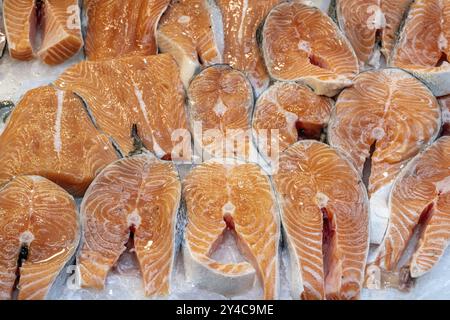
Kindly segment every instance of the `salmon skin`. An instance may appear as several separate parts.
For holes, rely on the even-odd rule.
[[[253,119],[253,127],[258,137],[258,142],[267,142],[262,138],[266,135],[268,141],[272,141],[273,139],[271,130],[278,130],[278,148],[281,153],[299,140],[306,139],[315,139],[320,140],[325,128],[328,124],[333,106],[333,100],[327,97],[317,95],[308,87],[301,84],[290,82],[278,82],[273,85],[260,96],[256,104]],[[273,155],[270,148],[263,143],[259,145],[259,151],[270,157],[274,156]],[[267,131],[264,135],[263,129]]]
[[[371,205],[371,243],[380,243],[387,227],[388,215],[387,203],[390,190],[393,181],[404,166],[423,149],[437,138],[440,132],[441,124],[441,114],[438,102],[428,88],[412,76],[405,72],[398,69],[385,69],[378,71],[370,71],[362,73],[355,78],[353,87],[345,89],[338,98],[330,122],[328,130],[328,140],[331,146],[348,156],[362,177],[367,178],[367,183]]]
[[[135,150],[131,134],[133,126],[137,126],[137,133],[147,149],[156,154],[160,158],[171,159],[173,148],[177,145],[177,141],[172,141],[172,135],[175,130],[183,129],[188,132],[184,89],[179,76],[179,70],[175,61],[169,54],[151,56],[132,56],[112,60],[92,61],[84,61],[67,69],[55,83],[58,88],[75,91],[85,101],[98,128],[111,137],[122,153],[126,155]]]
[[[3,8],[4,7],[0,6],[0,58],[2,58],[4,51],[6,47],[6,36],[4,28],[3,13]]]
[[[282,223],[289,254],[291,282],[291,293],[294,298],[311,299],[358,299],[363,282],[365,266],[369,247],[369,217],[368,198],[363,184],[353,166],[335,150],[317,141],[303,140],[289,147],[280,157],[279,171],[274,177],[274,182],[280,198]]]
[[[265,22],[263,32],[263,49],[265,61],[270,75],[273,79],[281,81],[297,81],[312,87],[317,94],[331,97],[339,93],[342,89],[351,85],[354,77],[359,71],[358,61],[350,44],[333,21],[319,9],[307,5],[300,1],[282,3],[272,9]]]
[[[188,91],[191,126],[198,124],[201,125],[201,131],[196,133],[195,128],[191,129],[200,152],[204,151],[204,156],[212,156],[221,157],[228,151],[231,157],[235,157],[243,159],[248,159],[250,155],[251,135],[251,117],[254,102],[252,86],[243,73],[225,65],[217,65],[205,69],[191,81]],[[240,149],[228,150],[225,148],[235,141],[243,142]],[[202,135],[198,136],[197,133]]]
[[[84,0],[84,8],[88,22],[86,36],[86,45],[85,50],[87,58],[91,60],[108,59],[137,54],[144,55],[153,55],[157,53],[156,36],[157,26],[161,16],[167,8],[171,0],[123,0],[119,1],[103,0]]]
[[[183,254],[184,264],[187,280],[199,286],[224,295],[233,295],[247,290],[254,285],[255,275],[257,275],[262,286],[264,299],[275,299],[278,294],[278,284],[279,260],[278,255],[280,235],[279,214],[276,199],[269,178],[258,165],[230,159],[213,159],[194,168],[183,181],[183,194],[187,209],[187,222],[184,237]],[[213,259],[212,255],[220,244],[227,229],[234,235],[240,252],[246,257],[247,261],[236,263],[221,262]]]
[[[405,14],[408,10],[412,0],[399,0],[395,1],[385,0],[337,0],[336,7],[338,21],[340,27],[351,43],[359,60],[361,68],[373,67],[378,68],[383,65],[381,54],[383,55],[383,60],[386,61],[389,59],[396,40],[399,29]]]
[[[441,96],[450,94],[450,65],[448,59],[450,51],[450,2],[446,0],[415,0],[412,4],[398,40],[390,60],[390,65],[396,67],[404,69],[411,73],[427,85],[432,91],[435,96]]]
[[[13,111],[0,138],[0,185],[4,184],[16,175],[38,175],[43,176],[58,184],[76,196],[82,196],[89,185],[100,171],[111,162],[117,159],[116,153],[107,136],[99,133],[91,122],[83,106],[82,101],[71,92],[59,90],[49,86],[34,89],[26,93]]]
[[[442,115],[443,128],[442,135],[449,136],[450,136],[450,96],[445,96],[438,99],[441,105]]]
[[[11,299],[18,273],[20,275],[17,287],[19,300],[41,300],[46,298],[54,282],[73,256],[78,245],[80,236],[80,229],[77,209],[73,197],[57,185],[47,179],[36,176],[21,176],[15,178],[0,189],[0,300]]]
[[[377,275],[380,269],[393,272],[399,267],[399,262],[417,225],[423,223],[420,238],[415,251],[407,267],[412,278],[420,277],[430,271],[438,262],[449,244],[450,236],[450,137],[442,137],[411,161],[396,180],[391,193],[389,206],[390,210],[389,225],[386,234],[374,260],[367,269],[367,275],[369,284],[376,287],[380,285]]]
[[[222,62],[223,46],[223,29],[221,25],[221,15],[213,0],[178,0],[171,3],[168,9],[162,18],[159,26],[157,39],[160,50],[164,53],[171,53],[175,58],[181,70],[181,77],[186,88],[189,86],[189,82],[200,67],[205,67]]]
[[[150,154],[146,153],[116,161],[101,172],[90,186],[81,204],[81,214],[83,226],[82,244],[81,249],[77,257],[77,265],[80,271],[82,287],[102,289],[109,271],[117,262],[120,256],[126,250],[126,246],[132,231],[135,251],[138,259],[147,296],[163,296],[169,294],[172,283],[171,278],[177,246],[175,240],[175,235],[177,220],[177,213],[181,195],[181,186],[175,166],[170,162],[160,161]]]
[[[8,39],[8,46],[11,57],[20,60],[30,60],[37,56],[45,63],[49,65],[57,65],[69,59],[79,52],[83,45],[83,40],[81,32],[80,12],[78,4],[78,0],[42,0],[38,7],[35,0],[3,0],[3,8],[6,32]],[[34,46],[38,44],[35,40],[36,33],[39,27],[37,16],[41,16],[40,23],[42,26],[42,43],[35,54]]]

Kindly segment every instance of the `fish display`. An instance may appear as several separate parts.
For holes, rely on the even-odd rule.
[[[0,300],[7,300],[16,296],[20,300],[40,300],[45,299],[58,276],[71,259],[78,245],[80,228],[77,208],[73,197],[54,183],[44,178],[36,176],[21,176],[13,179],[0,188]]]
[[[333,20],[319,9],[307,5],[301,2],[294,1],[281,3],[270,12],[265,22],[263,30],[263,51],[266,64],[269,73],[273,79],[281,81],[297,81],[312,87],[316,94],[333,97],[344,88],[352,85],[352,80],[360,70],[357,58],[349,42],[341,32]]]
[[[222,62],[222,57],[224,44],[223,33],[223,29],[220,24],[221,20],[221,15],[217,7],[213,1],[207,0],[179,0],[171,3],[168,9],[161,19],[157,35],[158,45],[162,53],[171,53],[175,58],[180,68],[180,73],[185,87],[189,87],[189,83],[193,76],[200,67],[205,67]]]
[[[22,175],[37,175],[45,177],[60,185],[75,196],[82,196],[89,185],[100,171],[110,163],[117,159],[117,155],[107,136],[98,132],[90,120],[88,115],[85,111],[81,100],[71,92],[59,90],[49,86],[45,86],[28,91],[13,110],[7,121],[6,127],[0,137],[0,185],[6,183],[15,176]]]
[[[404,69],[411,73],[427,85],[432,91],[435,96],[441,96],[450,94],[450,65],[448,60],[450,35],[449,29],[450,23],[450,2],[446,0],[415,0],[411,5],[409,12],[390,60],[390,65],[396,67]]]
[[[139,54],[142,55],[153,55],[157,53],[156,34],[157,26],[160,19],[170,2],[170,0],[124,0],[120,1],[102,0],[84,0],[84,8],[88,22],[86,36],[86,43],[85,50],[87,59],[92,60],[108,59]]]
[[[110,270],[117,262],[122,253],[126,250],[126,245],[132,237],[135,252],[139,263],[145,290],[146,296],[163,296],[169,294],[172,283],[171,278],[174,262],[176,249],[175,236],[177,220],[177,213],[181,195],[181,185],[175,166],[170,162],[160,161],[150,154],[145,153],[116,161],[101,172],[88,189],[81,205],[81,214],[83,226],[83,231],[81,249],[77,257],[77,265],[80,271],[81,283],[83,287],[100,289],[104,288],[106,278]]]
[[[184,266],[187,279],[196,285],[226,295],[233,295],[247,290],[253,286],[256,274],[263,289],[263,299],[275,299],[278,295],[279,277],[278,273],[279,267],[278,255],[280,235],[279,213],[275,195],[269,178],[257,164],[240,162],[235,160],[217,160],[213,159],[198,166],[191,170],[183,182],[183,194],[187,209],[187,223],[184,237],[183,254]],[[247,261],[236,263],[221,262],[213,259],[212,255],[220,244],[226,231],[232,232],[236,240],[239,250],[245,257]]]
[[[405,168],[395,182],[391,194],[389,223],[387,231],[382,243],[378,249],[375,259],[368,268],[367,275],[374,284],[380,281],[375,277],[377,269],[388,271],[394,271],[400,267],[399,262],[417,226],[421,224],[420,238],[407,267],[412,278],[420,277],[430,271],[438,262],[449,244],[450,234],[450,137],[442,137],[422,153],[413,159]]]
[[[294,298],[311,299],[358,299],[364,278],[364,271],[369,248],[369,210],[367,193],[354,167],[335,150],[320,142],[305,140],[291,146],[280,156],[279,172],[274,176],[274,182],[280,198],[281,216],[290,260],[291,293]]]
[[[328,126],[328,140],[331,146],[344,153],[350,159],[361,175],[365,178],[371,200],[371,242],[380,243],[387,227],[388,219],[387,203],[392,183],[405,165],[424,148],[435,140],[440,132],[441,124],[441,111],[437,101],[428,88],[415,78],[407,73],[398,69],[385,69],[378,71],[370,71],[362,73],[355,78],[353,87],[345,89],[338,98]]]
[[[404,15],[408,10],[412,0],[399,0],[395,1],[385,0],[337,0],[336,7],[338,21],[340,27],[352,45],[358,58],[360,63],[360,67],[380,67],[382,63],[381,59],[384,58],[384,63],[390,58]]]
[[[160,158],[171,159],[173,150],[179,141],[173,141],[172,136],[176,130],[182,129],[188,132],[187,120],[185,108],[185,97],[183,85],[180,79],[178,66],[172,56],[168,54],[149,56],[134,56],[111,60],[93,61],[85,61],[68,68],[55,83],[58,88],[73,91],[85,101],[92,117],[99,129],[113,139],[114,143],[124,156],[136,149],[132,133],[133,126],[137,126],[137,134],[142,141],[146,149],[154,153]]]
[[[191,83],[188,90],[189,104],[189,110],[191,126],[201,125],[200,130],[192,129],[196,141],[196,145],[208,155],[238,157],[242,159],[246,159],[250,152],[249,147],[251,140],[251,117],[254,102],[252,86],[243,73],[225,65],[218,65],[207,68],[194,78]],[[228,150],[228,146],[234,141],[245,141],[246,142],[233,150]]]

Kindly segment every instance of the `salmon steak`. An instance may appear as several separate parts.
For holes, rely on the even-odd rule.
[[[279,82],[272,86],[261,95],[257,101],[253,118],[253,128],[257,137],[257,142],[262,142],[259,146],[259,151],[270,157],[277,155],[271,152],[272,143],[265,146],[264,142],[271,141],[277,137],[272,136],[274,130],[278,130],[278,138],[276,142],[279,151],[282,152],[298,141],[304,139],[315,139],[320,140],[325,128],[328,124],[333,106],[333,100],[327,97],[316,95],[310,88],[301,84],[291,82],[287,83]]]
[[[330,122],[328,132],[328,140],[331,146],[345,154],[355,166],[367,185],[371,203],[371,242],[380,243],[387,227],[389,213],[387,208],[388,196],[394,180],[405,165],[424,148],[435,140],[440,132],[441,126],[441,114],[438,102],[428,88],[415,78],[407,73],[398,69],[386,69],[378,71],[370,71],[362,73],[355,78],[353,87],[345,89],[338,98]]]
[[[351,43],[359,60],[361,68],[370,67],[379,67],[384,64],[381,60],[383,54],[383,61],[386,62],[390,57],[404,16],[408,10],[412,0],[399,0],[395,1],[387,0],[337,0],[336,8],[339,25]]]
[[[201,287],[227,296],[240,293],[253,287],[256,274],[263,290],[263,299],[276,299],[278,293],[279,261],[278,255],[280,236],[279,212],[274,192],[269,178],[257,164],[245,163],[230,159],[218,160],[214,159],[197,166],[188,174],[183,182],[183,194],[187,209],[187,223],[184,238],[183,252],[184,266],[187,280]],[[213,254],[221,244],[226,232],[230,232],[236,240],[238,249],[247,260],[237,263],[219,261],[213,258]]]
[[[190,119],[196,145],[208,155],[218,157],[228,156],[246,159],[250,152],[249,147],[251,143],[251,116],[253,109],[253,91],[250,83],[243,73],[225,65],[218,65],[207,68],[193,79],[188,90]],[[228,150],[233,142],[238,142],[240,147],[233,150]],[[199,126],[199,131],[195,126]]]
[[[26,93],[22,99],[14,109],[0,138],[0,185],[4,184],[17,175],[37,175],[45,177],[60,185],[75,196],[82,196],[89,185],[100,171],[110,163],[117,159],[117,154],[107,136],[98,132],[90,120],[84,109],[82,101],[71,92],[60,90],[47,86],[34,89]]]
[[[160,158],[170,159],[172,155],[172,150],[179,143],[171,138],[175,130],[183,129],[188,132],[184,88],[179,76],[179,69],[174,59],[169,54],[149,56],[134,56],[111,60],[93,61],[84,61],[67,69],[55,83],[58,88],[74,91],[84,100],[99,129],[112,138],[116,145],[124,156],[135,150],[132,134],[133,125],[137,127],[138,134],[147,149],[153,152]]]
[[[336,24],[324,13],[320,9],[309,6],[301,2],[295,1],[282,3],[275,7],[268,16],[264,25],[263,34],[263,49],[265,60],[269,73],[273,79],[281,81],[297,81],[312,87],[317,94],[333,97],[342,89],[351,85],[352,80],[359,71],[358,60],[349,42],[341,32]]]
[[[224,42],[222,26],[217,22],[221,20],[221,15],[216,5],[210,0],[179,0],[171,3],[167,11],[163,16],[159,25],[157,36],[158,45],[162,53],[171,53],[175,58],[181,70],[181,77],[186,88],[189,86],[189,82],[200,67],[205,67],[222,62],[222,58]]]
[[[160,19],[171,0],[123,0],[119,1],[103,0],[84,0],[84,8],[88,23],[87,27],[85,52],[87,59],[91,60],[108,59],[132,55],[153,55],[157,53],[156,34],[157,26]]]
[[[449,96],[445,96],[438,99],[441,105],[442,114],[443,130],[442,134],[448,136],[450,136],[450,94]]]
[[[450,241],[450,137],[442,137],[409,163],[396,180],[391,193],[389,225],[382,243],[378,249],[375,259],[370,265],[367,270],[368,281],[372,284],[379,285],[378,273],[380,269],[387,271],[395,271],[399,266],[400,260],[416,228],[420,225],[420,238],[408,265],[410,276],[414,278],[420,277],[430,271],[438,262],[443,255]]]
[[[34,39],[37,27],[37,7],[34,0],[3,0],[3,16],[9,51],[11,57],[20,60],[31,60],[34,56],[33,49]]]
[[[175,166],[170,162],[160,161],[150,154],[141,154],[132,157],[119,160],[113,163],[102,171],[90,186],[81,204],[81,215],[83,226],[81,249],[77,257],[77,263],[80,273],[82,287],[90,288],[103,289],[108,272],[118,261],[131,237],[139,264],[146,296],[164,296],[170,293],[172,274],[176,249],[175,236],[178,208],[181,195],[181,185]]]
[[[257,41],[258,35],[258,30],[262,25],[269,12],[281,0],[216,0],[222,16],[224,41],[224,51],[223,55],[224,63],[228,64],[234,68],[244,72],[254,87],[255,95],[258,96],[269,86],[270,79]]]
[[[60,187],[47,179],[36,176],[22,176],[14,178],[0,189],[0,300],[12,299],[18,289],[17,300],[42,300],[47,297],[55,281],[74,255],[80,239],[80,227],[77,209],[73,197]]]
[[[55,65],[60,64],[72,57],[83,47],[83,40],[81,32],[80,12],[78,4],[78,0],[44,0],[41,11],[43,30],[43,37],[41,46],[37,54],[43,62],[49,65]]]
[[[390,61],[390,65],[407,70],[422,81],[431,89],[435,96],[441,96],[450,94],[450,65],[448,59],[450,51],[450,1],[446,0],[415,0],[412,4]]]

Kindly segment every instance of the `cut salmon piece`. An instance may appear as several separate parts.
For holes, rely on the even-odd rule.
[[[194,78],[189,87],[188,93],[190,104],[190,115],[192,130],[194,134],[195,144],[199,149],[209,155],[237,157],[245,160],[250,153],[249,146],[251,142],[251,116],[254,102],[252,86],[243,73],[225,65],[218,65],[207,68]],[[233,142],[239,142],[238,148],[230,147]]]
[[[408,10],[412,0],[399,0],[395,1],[385,0],[338,0],[336,7],[338,21],[340,27],[351,43],[360,62],[360,67],[379,67],[382,65],[381,60],[381,53],[383,54],[385,62],[389,59],[396,40],[399,29],[405,14]]]
[[[255,95],[258,96],[269,86],[270,79],[266,69],[257,39],[257,32],[269,12],[281,0],[267,0],[263,1],[257,0],[215,0],[220,9],[222,16],[224,39],[224,53],[223,55],[224,63],[228,64],[234,68],[243,71],[249,79],[253,86],[255,91]]]
[[[43,2],[41,11],[43,27],[43,37],[41,46],[37,54],[44,63],[51,65],[57,65],[67,60],[75,55],[83,46],[83,40],[81,32],[80,12],[78,4],[78,0],[47,0]]]
[[[216,5],[211,0],[179,0],[172,3],[162,18],[159,26],[157,39],[159,48],[163,52],[171,53],[175,58],[181,69],[181,78],[187,88],[191,79],[199,68],[208,66],[222,62],[222,56],[224,43],[222,27],[219,22],[221,21],[220,13]]]
[[[295,83],[286,83],[278,82],[272,86],[261,95],[257,101],[253,118],[253,128],[256,132],[259,141],[266,141],[261,137],[269,135],[268,141],[273,139],[271,130],[278,130],[278,150],[282,152],[299,140],[304,139],[320,139],[329,121],[332,108],[333,108],[333,102],[330,98],[316,95],[309,87]],[[269,156],[273,156],[269,146],[260,145],[259,150]]]
[[[71,92],[58,90],[52,87],[47,86],[28,91],[15,108],[9,118],[5,129],[0,137],[0,186],[17,175],[38,175],[43,176],[58,184],[76,196],[82,196],[99,171],[117,158],[116,153],[107,136],[99,133],[91,122],[83,106],[82,101]]]
[[[278,272],[279,268],[278,253],[280,236],[279,213],[274,193],[269,178],[258,165],[228,159],[224,160],[211,160],[196,167],[188,174],[183,183],[183,192],[187,207],[187,222],[183,252],[185,270],[187,279],[197,285],[225,295],[232,295],[249,289],[254,285],[255,273],[259,278],[263,291],[263,299],[276,299],[278,291]],[[224,263],[213,259],[212,255],[220,244],[227,229],[231,231],[237,241],[238,248],[248,261],[237,263]]]
[[[428,144],[432,143],[437,137],[440,131],[441,119],[439,104],[428,88],[412,76],[405,72],[398,69],[386,69],[378,71],[369,71],[361,74],[355,78],[353,87],[344,90],[337,100],[335,108],[330,121],[328,132],[328,140],[331,146],[336,148],[348,156],[362,176],[368,176],[368,188],[371,201],[371,242],[380,243],[387,227],[388,217],[387,205],[389,192],[393,181],[404,166]]]
[[[408,71],[418,78],[423,82],[431,89],[435,96],[441,96],[450,94],[450,65],[448,59],[450,51],[450,2],[446,0],[417,0],[412,3],[398,42],[394,49],[393,55],[390,62],[391,66],[399,67]]]
[[[95,61],[84,61],[67,69],[55,83],[60,88],[74,91],[85,101],[98,127],[113,139],[123,154],[127,154],[134,150],[133,139],[131,134],[133,126],[137,126],[138,135],[148,150],[152,151],[160,158],[170,159],[174,148],[179,141],[172,141],[172,135],[177,129],[188,131],[185,107],[185,99],[184,88],[179,76],[179,70],[175,61],[169,54],[150,56],[135,56],[111,60]]]
[[[291,292],[293,297],[307,299],[358,299],[363,282],[365,266],[369,248],[369,209],[367,193],[354,167],[335,150],[320,142],[304,140],[288,148],[280,157],[279,171],[274,177],[275,186],[280,196],[281,216],[290,258]]]
[[[18,300],[40,300],[45,299],[58,276],[74,254],[79,242],[80,234],[79,220],[75,201],[67,192],[52,182],[44,178],[36,176],[23,176],[15,178],[0,189],[0,300],[11,299],[15,285],[17,274],[19,274],[18,289]]]
[[[33,45],[37,24],[37,8],[34,0],[3,0],[3,14],[10,56],[15,59],[22,60],[30,60],[34,58]]]
[[[351,85],[353,77],[357,74],[359,70],[357,58],[350,44],[333,21],[319,9],[304,4],[300,2],[287,2],[277,6],[271,11],[266,20],[263,31],[263,51],[268,70],[272,78],[282,81],[296,81],[304,83],[313,88],[316,93],[320,95],[334,96],[343,88]]]
[[[86,37],[86,44],[85,49],[86,55],[89,60],[95,60],[122,57],[122,56],[139,54],[146,55],[153,55],[157,53],[156,34],[157,26],[160,19],[171,0],[123,0],[119,1],[103,0],[84,0],[84,7],[88,22]]]
[[[147,296],[160,296],[169,294],[171,286],[171,276],[174,265],[175,254],[177,246],[175,240],[177,213],[181,195],[181,184],[174,163],[157,160],[153,155],[147,153],[116,161],[101,172],[88,189],[81,205],[81,213],[83,224],[82,246],[77,258],[77,264],[79,268],[82,287],[102,289],[109,271],[117,262],[122,253],[126,250],[126,245],[132,235],[135,250],[139,264]]]
[[[449,96],[445,96],[438,99],[441,105],[442,114],[443,130],[442,134],[448,136],[450,136],[450,94]]]
[[[450,137],[442,137],[422,153],[413,159],[402,172],[394,184],[391,195],[389,225],[383,241],[379,248],[374,261],[368,268],[368,277],[373,276],[378,267],[386,271],[394,271],[399,267],[399,262],[413,234],[414,230],[419,223],[423,222],[422,230],[419,242],[410,262],[409,268],[411,277],[416,278],[421,276],[429,271],[436,265],[446,249],[450,240]],[[372,282],[377,279],[371,278]]]

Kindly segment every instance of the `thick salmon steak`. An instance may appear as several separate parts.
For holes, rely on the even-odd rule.
[[[91,60],[106,59],[138,54],[147,55],[152,55],[157,53],[156,35],[157,25],[161,17],[171,0],[123,0],[119,1],[105,0],[84,0],[84,8],[88,21],[85,50],[87,58]]]
[[[36,33],[37,23],[37,8],[34,0],[3,0],[3,14],[5,27],[10,55],[12,58],[20,60],[31,60],[34,56],[33,50],[34,38]]]
[[[404,16],[413,0],[337,0],[336,8],[339,25],[351,43],[359,60],[361,68],[368,67],[379,67],[382,65],[381,60],[381,53],[385,62],[389,59],[396,40],[398,32]]]
[[[25,94],[8,119],[6,127],[0,137],[0,186],[17,175],[38,175],[43,176],[58,184],[76,196],[82,196],[89,185],[100,171],[111,162],[117,159],[116,153],[107,136],[99,133],[91,122],[83,106],[82,101],[71,92],[58,90],[47,86],[31,90]]]
[[[147,296],[160,296],[169,294],[171,286],[171,275],[173,269],[176,249],[175,234],[178,208],[181,195],[181,185],[175,166],[170,162],[164,162],[156,159],[152,154],[142,154],[116,161],[102,171],[89,188],[81,204],[81,214],[83,225],[82,246],[77,258],[77,264],[79,268],[82,287],[102,289],[109,271],[117,262],[120,256],[124,252],[132,234],[136,254],[138,259]]]
[[[112,138],[122,153],[126,155],[136,148],[133,144],[132,131],[133,126],[137,126],[138,135],[148,150],[152,151],[160,158],[170,159],[173,149],[179,143],[172,140],[172,134],[179,129],[188,130],[186,113],[184,88],[179,76],[179,70],[175,61],[169,54],[151,56],[135,56],[111,60],[95,61],[84,61],[67,69],[55,83],[57,87],[73,91],[83,98],[99,129]]]
[[[67,60],[76,54],[83,46],[83,40],[81,32],[80,12],[78,4],[78,0],[44,0],[41,11],[43,30],[43,37],[41,46],[37,54],[46,64],[53,65],[59,64]]]
[[[277,298],[279,265],[278,256],[280,235],[279,214],[275,196],[269,178],[257,164],[241,163],[234,160],[211,160],[194,168],[186,177],[183,184],[183,193],[187,208],[187,222],[183,250],[184,265],[187,279],[197,285],[225,295],[233,295],[253,287],[256,273],[262,286],[264,299],[273,299]],[[234,235],[240,252],[246,257],[247,261],[236,263],[221,262],[213,259],[212,255],[221,243],[227,228]]]
[[[399,262],[418,224],[422,224],[419,242],[410,262],[409,268],[411,277],[416,278],[422,276],[433,268],[442,256],[450,241],[450,137],[442,137],[422,153],[413,159],[402,172],[396,181],[393,187],[390,200],[390,213],[388,229],[374,261],[368,268],[369,281],[375,283],[380,281],[373,275],[379,274],[378,270],[395,271],[399,267]]]
[[[441,105],[442,114],[443,130],[442,134],[450,136],[450,94],[449,96],[445,96],[438,99]]]
[[[206,155],[220,157],[226,156],[246,159],[250,152],[249,147],[251,143],[251,117],[254,102],[252,86],[243,73],[225,65],[218,65],[207,68],[193,79],[188,89],[189,105],[189,111],[192,129],[190,130],[194,133],[195,145]],[[231,147],[233,142],[240,144],[235,148]]]
[[[279,171],[273,179],[280,197],[281,215],[290,257],[291,291],[294,298],[311,299],[355,299],[359,297],[364,277],[364,272],[369,246],[369,217],[368,198],[363,184],[353,166],[333,149],[319,142],[304,140],[288,148],[280,157]]]
[[[431,89],[435,96],[441,96],[450,94],[450,65],[448,59],[450,51],[450,1],[446,0],[415,0],[412,4],[395,48],[390,62],[391,66],[399,67],[406,70],[414,75],[427,85]]]
[[[331,146],[339,150],[349,157],[361,175],[366,180],[371,200],[371,242],[380,243],[387,227],[388,215],[387,205],[389,192],[393,181],[404,166],[425,147],[436,139],[440,131],[441,123],[441,114],[439,104],[428,88],[415,78],[407,73],[398,69],[386,69],[379,71],[370,71],[362,73],[355,78],[353,87],[344,90],[338,98],[330,122],[328,132],[328,140]]]
[[[342,89],[351,85],[353,77],[359,72],[358,60],[350,44],[333,21],[319,9],[296,1],[280,4],[271,11],[266,20],[263,31],[263,51],[268,71],[272,78],[282,81],[296,81],[304,83],[313,88],[316,93],[320,95],[334,96]]]
[[[181,69],[181,78],[187,88],[191,79],[200,66],[204,67],[223,62],[222,58],[224,42],[222,29],[220,12],[215,4],[209,0],[179,0],[171,3],[167,11],[163,16],[159,25],[157,40],[161,52],[171,53],[175,58]]]
[[[11,299],[17,276],[20,276],[17,287],[19,300],[41,300],[46,298],[54,282],[73,256],[78,245],[80,237],[80,228],[76,205],[72,196],[52,182],[44,178],[36,176],[23,176],[15,178],[0,189],[0,299]]]
[[[234,68],[243,71],[249,79],[253,86],[255,91],[255,95],[258,96],[268,87],[270,81],[258,43],[258,30],[269,12],[281,0],[215,0],[221,12],[223,25],[224,43],[224,51],[223,55],[224,63],[228,64]]]
[[[253,128],[258,136],[258,141],[265,142],[274,139],[272,130],[278,130],[278,149],[281,153],[291,145],[302,139],[320,139],[329,121],[332,108],[333,108],[333,102],[330,98],[316,95],[309,87],[292,82],[288,83],[278,82],[272,86],[261,95],[257,101],[253,118]],[[270,147],[273,145],[268,143],[265,147],[263,143],[259,145],[259,150],[267,156],[273,157]],[[263,139],[264,135],[268,138]]]

